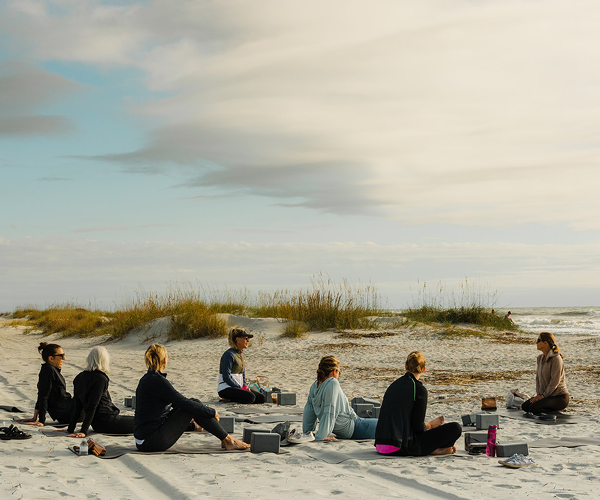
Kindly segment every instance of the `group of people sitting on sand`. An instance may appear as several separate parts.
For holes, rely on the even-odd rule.
[[[219,412],[194,398],[188,398],[179,393],[167,379],[166,369],[169,359],[166,347],[155,342],[144,352],[147,371],[137,385],[135,416],[123,416],[112,401],[109,392],[109,355],[106,348],[98,345],[90,350],[85,370],[74,377],[74,397],[68,393],[65,380],[60,371],[66,354],[60,345],[42,342],[38,348],[43,360],[38,379],[38,395],[33,417],[20,420],[30,425],[43,426],[48,416],[62,424],[68,424],[67,436],[84,438],[91,428],[100,433],[133,434],[137,448],[143,452],[163,451],[174,445],[184,432],[205,430],[219,439],[224,449],[247,449],[249,445],[230,436],[219,423]],[[376,451],[381,454],[411,456],[456,453],[455,441],[461,436],[461,427],[457,422],[446,423],[443,415],[426,422],[427,391],[420,379],[426,368],[425,356],[419,351],[409,353],[405,363],[406,373],[391,384],[385,392],[378,419],[357,417],[339,383],[340,361],[334,356],[325,356],[320,361],[315,382],[310,387],[303,413],[303,432],[315,432],[315,441],[336,441],[340,439],[375,439]],[[541,332],[535,345],[541,352],[537,360],[536,395],[522,404],[523,411],[535,413],[563,410],[569,401],[561,352],[551,333]],[[242,328],[234,327],[229,332],[229,348],[221,357],[217,391],[222,400],[247,404],[263,404],[266,396],[249,388],[245,376],[246,359],[244,352],[253,336]],[[74,432],[78,422],[82,422],[80,429]]]

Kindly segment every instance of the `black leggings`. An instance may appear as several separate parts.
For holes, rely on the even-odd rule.
[[[248,390],[237,388],[229,387],[218,392],[219,396],[224,399],[227,399],[231,401],[246,404],[261,404],[265,403],[265,397],[262,393],[252,390],[248,391]]]
[[[559,411],[564,409],[568,406],[569,400],[569,393],[556,396],[547,397],[533,403],[532,404],[531,399],[524,402],[521,407],[523,411],[527,412],[538,413],[549,411]]]
[[[179,408],[170,412],[161,426],[149,437],[144,440],[143,444],[136,444],[139,451],[146,452],[163,451],[174,445],[181,436],[188,428],[192,419],[199,425],[211,434],[222,440],[226,438],[228,434],[214,417],[209,418],[205,417],[200,417],[184,411]]]
[[[134,416],[127,416],[115,415],[112,416],[101,418],[96,417],[92,423],[92,427],[96,432],[108,434],[133,434]]]
[[[407,449],[401,448],[400,450],[388,455],[411,456],[424,456],[429,455],[438,448],[447,448],[453,446],[462,433],[462,429],[461,425],[455,422],[450,422],[416,435],[416,441]]]

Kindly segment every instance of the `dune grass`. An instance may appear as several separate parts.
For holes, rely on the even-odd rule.
[[[492,312],[498,300],[497,292],[491,292],[489,286],[483,286],[477,282],[471,283],[466,279],[459,283],[457,287],[449,287],[440,282],[432,289],[423,283],[412,306],[402,312],[407,319],[427,324],[438,323],[452,325],[464,323],[500,330],[518,331],[517,327],[509,320]]]
[[[301,337],[307,330],[345,329],[368,328],[374,325],[367,317],[379,314],[379,294],[373,285],[352,284],[345,280],[341,283],[334,283],[318,274],[307,288],[298,290],[281,290],[270,293],[253,294],[246,289],[235,291],[188,284],[172,283],[165,293],[159,294],[138,290],[132,298],[125,301],[112,312],[87,309],[69,303],[42,310],[33,307],[16,310],[12,315],[14,319],[27,318],[32,329],[40,330],[46,334],[59,333],[64,336],[108,335],[114,338],[122,338],[133,330],[161,317],[173,318],[169,339],[182,339],[225,336],[227,332],[226,323],[218,314],[225,313],[255,317],[273,317],[289,320],[284,335],[292,337]]]
[[[308,324],[301,322],[292,320],[292,321],[287,321],[281,336],[288,338],[302,338],[309,330]]]

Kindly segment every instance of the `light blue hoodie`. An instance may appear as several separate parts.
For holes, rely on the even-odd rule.
[[[319,385],[317,380],[310,388],[303,414],[303,432],[314,431],[318,419],[319,427],[315,437],[316,441],[321,441],[331,433],[342,439],[351,439],[354,431],[354,421],[358,417],[350,406],[347,398],[343,392],[338,381],[335,377],[329,377]]]

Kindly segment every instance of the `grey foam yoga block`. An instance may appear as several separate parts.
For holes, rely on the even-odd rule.
[[[509,457],[515,454],[528,455],[528,444],[524,442],[522,443],[512,443],[496,444],[496,453],[498,457]]]
[[[268,403],[273,403],[272,396],[272,391],[268,390],[264,390],[263,393],[265,397],[265,402]]]
[[[132,409],[136,410],[136,396],[133,396],[132,399]]]
[[[219,422],[222,427],[226,432],[230,434],[234,432],[235,428],[235,417],[233,416],[220,416],[220,418]]]
[[[372,411],[374,407],[372,404],[364,404],[360,403],[354,405],[354,411],[356,412],[357,416],[364,418],[368,418],[370,417],[369,412],[373,412]]]
[[[296,393],[294,392],[282,392],[278,394],[277,403],[279,405],[295,405],[296,403]]]
[[[493,425],[499,426],[499,414],[489,414],[485,413],[483,414],[476,414],[476,429],[481,430],[487,430]]]
[[[380,406],[376,406],[375,408],[374,406],[370,413],[370,417],[378,419],[380,414],[380,410],[381,408]]]
[[[255,453],[268,452],[275,453],[279,453],[280,449],[280,435],[275,433],[265,432],[254,432],[251,436],[251,452]]]
[[[487,431],[481,431],[477,432],[464,432],[465,450],[468,444],[473,443],[487,443]]]
[[[125,397],[124,400],[124,406],[129,408],[132,407],[132,397]]]
[[[248,444],[251,444],[251,437],[253,433],[270,433],[270,429],[268,429],[257,427],[246,427],[243,431],[243,441]],[[279,436],[279,434],[276,435]]]

